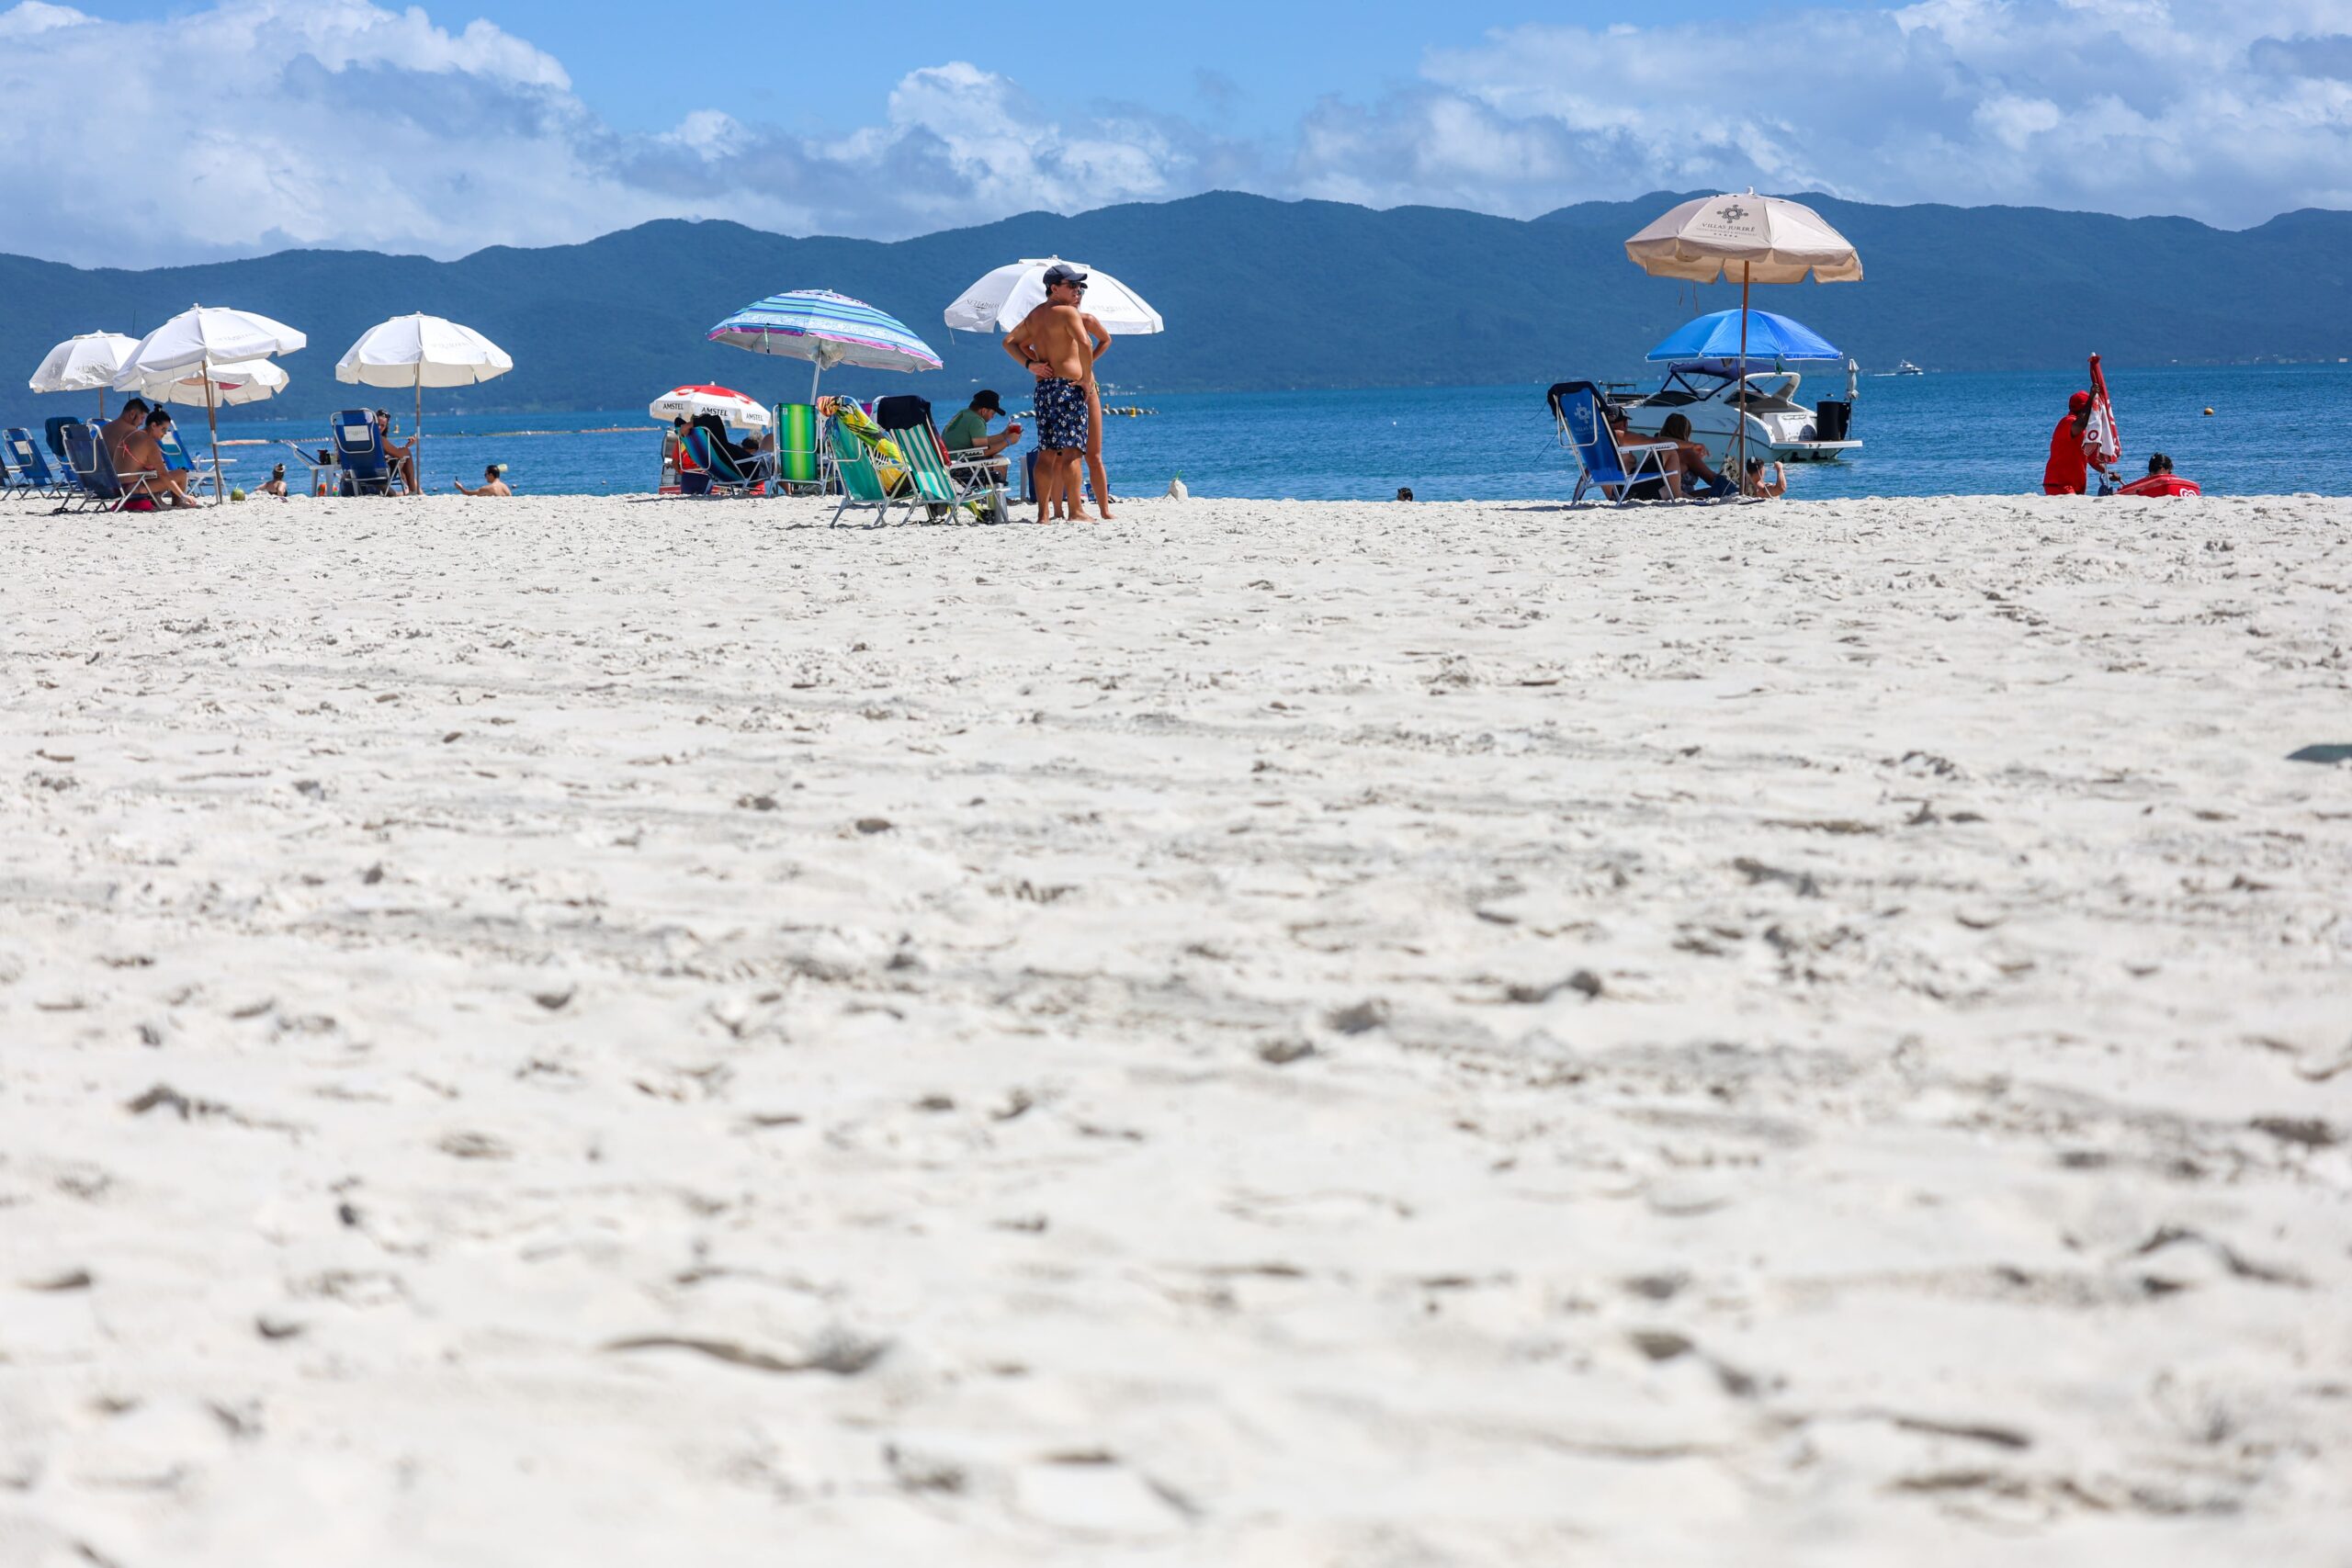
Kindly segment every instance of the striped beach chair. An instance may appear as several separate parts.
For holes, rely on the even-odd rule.
[[[875,511],[877,514],[873,526],[886,525],[893,510],[904,503],[910,515],[914,502],[895,497],[875,467],[872,456],[862,440],[836,419],[827,422],[828,443],[842,497],[831,523],[837,525],[844,513],[853,509]]]

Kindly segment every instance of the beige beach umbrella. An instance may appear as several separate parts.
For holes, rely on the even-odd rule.
[[[1651,276],[1705,283],[1736,275],[1742,282],[1742,330],[1736,479],[1745,482],[1747,331],[1749,287],[1754,283],[1797,283],[1810,275],[1819,283],[1862,280],[1862,265],[1855,246],[1809,207],[1783,198],[1758,196],[1752,189],[1742,195],[1723,194],[1682,202],[1625,242],[1627,257]]]
[[[507,353],[474,329],[436,317],[415,312],[390,319],[364,333],[335,366],[338,381],[380,388],[412,387],[414,390],[417,441],[416,493],[423,493],[422,392],[426,387],[444,388],[474,385],[512,370],[514,363]]]
[[[232,309],[195,306],[152,331],[128,357],[113,386],[130,391],[168,371],[201,371],[212,452],[216,498],[225,491],[218,451],[217,389],[210,372],[217,367],[299,351],[307,344],[305,334],[265,316]]]
[[[267,359],[247,361],[162,372],[129,389],[153,402],[172,402],[192,406],[237,406],[265,400],[283,390],[290,380],[286,370]]]
[[[129,355],[138,347],[139,340],[119,333],[80,333],[53,346],[28,380],[28,388],[37,394],[96,390],[98,394],[98,413],[105,418],[105,395]]]

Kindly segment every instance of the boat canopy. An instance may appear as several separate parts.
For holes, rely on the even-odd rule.
[[[1744,340],[1741,310],[1734,310],[1703,314],[1687,321],[1645,356],[1652,362],[1713,358],[1736,361],[1744,351],[1747,361],[1793,359],[1839,359],[1840,351],[1803,322],[1770,311],[1747,310]]]

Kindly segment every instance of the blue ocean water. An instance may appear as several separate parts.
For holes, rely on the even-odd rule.
[[[1566,498],[1576,482],[1573,457],[1555,444],[1541,386],[1161,395],[1118,387],[1108,400],[1156,411],[1140,418],[1111,417],[1106,427],[1107,465],[1120,494],[1158,495],[1176,473],[1197,496],[1385,500],[1408,485],[1421,500]],[[2148,452],[2162,450],[2211,493],[2352,493],[2352,366],[2113,369],[2109,376],[2132,475],[2143,471]],[[2084,375],[2076,370],[1863,378],[1853,421],[1863,451],[1842,464],[1792,467],[1792,494],[1801,497],[2038,492],[2050,432]],[[533,493],[631,493],[652,490],[659,468],[660,429],[639,410],[560,414],[435,416],[427,407],[427,484],[443,491],[455,477],[475,484],[486,462],[503,461],[517,490]],[[323,423],[239,419],[223,426],[224,437],[322,443]],[[230,482],[250,486],[285,452],[232,446]],[[1801,402],[1843,393],[1842,373],[1825,373],[1799,389]],[[755,395],[797,391],[751,376],[739,385]],[[948,395],[925,388],[946,414]]]

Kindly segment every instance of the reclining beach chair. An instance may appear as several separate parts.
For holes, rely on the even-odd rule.
[[[85,423],[77,414],[48,417],[44,424],[44,434],[49,450],[62,465],[71,466],[65,443],[65,433],[70,427]]]
[[[345,410],[334,416],[331,425],[332,447],[343,474],[338,492],[345,495],[390,495],[393,479],[390,458],[371,414],[365,409]]]
[[[914,502],[893,496],[874,464],[872,457],[863,441],[836,418],[827,423],[828,438],[835,473],[841,486],[842,500],[831,523],[837,525],[842,514],[853,508],[876,511],[876,527],[887,524],[894,508],[905,503],[910,515]]]
[[[16,470],[15,477],[9,480],[9,490],[50,499],[67,499],[77,493],[78,486],[52,472],[39,445],[25,427],[11,427],[0,438],[5,445],[6,465]]]
[[[1580,380],[1555,384],[1546,395],[1562,443],[1576,451],[1582,471],[1569,504],[1580,502],[1589,488],[1597,488],[1604,497],[1620,505],[1628,503],[1634,487],[1654,483],[1661,498],[1668,486],[1665,457],[1677,449],[1673,443],[1648,443],[1621,448],[1605,417],[1605,396],[1594,383]]]
[[[996,521],[1010,516],[1006,498],[993,462],[952,461],[932,421],[930,402],[917,396],[900,395],[878,400],[874,417],[898,446],[917,497],[927,504],[932,521],[940,521],[944,513],[968,507],[977,519]]]
[[[687,489],[687,492],[716,496],[749,497],[764,486],[767,466],[760,460],[742,464],[713,439],[709,431],[701,425],[690,425],[686,433],[681,473],[682,488],[687,472],[698,472],[706,481],[697,489]]]
[[[71,502],[59,511],[85,509],[93,505],[114,513],[126,510],[153,511],[158,504],[146,473],[135,473],[125,479],[119,474],[96,424],[73,423],[62,432],[68,460],[85,493],[78,506]]]

